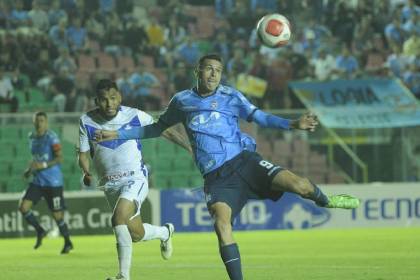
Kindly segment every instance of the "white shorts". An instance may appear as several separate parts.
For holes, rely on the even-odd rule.
[[[141,176],[135,176],[131,177],[125,177],[121,179],[107,182],[104,186],[104,192],[109,205],[114,212],[116,206],[119,199],[122,198],[132,201],[136,204],[136,211],[132,218],[140,214],[140,211],[142,203],[146,198],[149,190],[147,177]]]

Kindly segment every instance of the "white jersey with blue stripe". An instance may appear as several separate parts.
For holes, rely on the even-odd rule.
[[[133,172],[142,174],[147,177],[147,171],[142,161],[142,147],[140,139],[130,140],[115,140],[100,142],[96,142],[94,138],[95,131],[99,129],[106,130],[131,129],[131,127],[148,125],[153,123],[153,118],[148,114],[137,109],[124,106],[121,106],[117,114],[113,119],[109,120],[104,119],[99,113],[99,109],[95,109],[81,116],[80,121],[79,132],[80,152],[90,152],[97,175],[100,181],[109,176],[118,176],[118,174],[127,174],[127,172]]]
[[[160,117],[159,121],[166,126],[171,126],[179,122],[183,123],[189,138],[194,153],[196,164],[203,175],[208,173],[234,157],[244,150],[255,150],[255,140],[240,131],[239,124],[239,119],[250,120],[257,107],[252,104],[237,90],[228,86],[219,85],[216,91],[211,95],[203,97],[198,94],[195,89],[186,90],[178,93],[171,100],[166,111]]]

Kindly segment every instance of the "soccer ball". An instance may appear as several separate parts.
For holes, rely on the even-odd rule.
[[[275,48],[283,46],[287,44],[291,36],[291,32],[290,23],[288,19],[284,16],[279,14],[268,14],[261,18],[258,22],[256,27],[258,36],[264,45],[271,48]]]

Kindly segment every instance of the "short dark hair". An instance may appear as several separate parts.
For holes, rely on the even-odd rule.
[[[109,79],[100,79],[97,84],[96,87],[96,94],[97,96],[101,94],[103,91],[107,91],[113,88],[118,91],[118,89],[117,84],[113,81]]]
[[[197,67],[199,68],[204,62],[204,61],[208,59],[215,60],[219,61],[223,66],[223,60],[221,56],[219,54],[215,53],[209,53],[211,54],[202,55],[198,61]]]
[[[36,118],[42,116],[46,118],[48,118],[46,112],[42,111],[39,111],[34,114],[34,118]]]

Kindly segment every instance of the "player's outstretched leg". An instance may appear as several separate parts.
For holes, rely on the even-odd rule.
[[[334,195],[328,196],[323,193],[316,185],[311,182],[306,178],[302,178],[287,170],[283,170],[274,176],[272,185],[272,189],[278,191],[283,191],[292,192],[298,194],[303,197],[314,201],[317,205],[321,207],[332,208],[353,209],[358,207],[360,203],[359,199],[355,197],[348,195],[340,194],[342,195]]]

